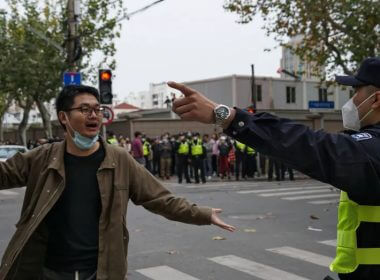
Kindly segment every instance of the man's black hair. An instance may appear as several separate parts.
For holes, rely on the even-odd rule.
[[[96,88],[84,85],[70,85],[64,87],[59,94],[56,99],[56,110],[57,116],[60,111],[67,111],[73,106],[75,97],[82,94],[88,94],[92,95],[100,102],[99,92]],[[63,128],[66,129],[65,125],[60,122]],[[58,116],[58,120],[60,121],[59,118]]]

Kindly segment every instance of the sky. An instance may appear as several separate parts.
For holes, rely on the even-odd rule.
[[[120,100],[125,98],[127,93],[145,91],[149,89],[149,83],[157,83],[172,80],[180,82],[211,78],[225,75],[240,74],[251,75],[251,64],[255,64],[255,74],[261,76],[279,76],[276,72],[280,64],[281,48],[276,48],[277,44],[272,38],[268,38],[262,29],[263,21],[259,16],[251,23],[242,25],[237,23],[238,15],[228,12],[223,9],[224,0],[166,0],[159,4],[122,22],[121,38],[116,39],[117,54],[116,52],[117,69],[114,73],[113,90]],[[154,0],[124,0],[124,5],[130,13],[155,1]],[[6,7],[5,1],[0,0],[0,8]],[[268,48],[273,50],[270,52],[264,52]]]
[[[223,0],[166,0],[142,13],[138,14],[123,22],[121,38],[116,41],[117,52],[116,56],[117,66],[114,76],[113,89],[121,100],[129,92],[137,92],[149,89],[149,83],[157,83],[170,80],[182,82],[235,74],[243,74],[250,75],[251,71],[250,65],[254,63],[256,75],[267,76],[279,76],[276,72],[280,64],[281,48],[275,48],[278,44],[271,38],[266,37],[265,33],[261,28],[263,24],[262,19],[258,18],[253,22],[243,25],[237,23],[238,15],[223,10]],[[124,5],[131,12],[153,2],[153,0],[127,0]],[[264,52],[265,48],[275,49],[270,52]]]

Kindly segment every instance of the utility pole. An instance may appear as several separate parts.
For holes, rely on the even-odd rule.
[[[255,82],[255,73],[254,64],[251,64],[251,90],[252,98],[251,96],[253,108],[256,113],[256,108],[257,96]]]
[[[77,16],[75,12],[76,12],[76,5],[78,5],[78,1],[74,0],[68,0],[67,5],[67,16],[68,32],[66,48],[67,48],[67,60],[69,67],[70,71],[75,71],[75,65],[76,55],[77,27]]]

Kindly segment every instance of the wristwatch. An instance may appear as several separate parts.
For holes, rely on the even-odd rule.
[[[221,126],[222,126],[229,117],[231,114],[231,110],[228,106],[221,104],[214,108],[215,122],[216,125]]]

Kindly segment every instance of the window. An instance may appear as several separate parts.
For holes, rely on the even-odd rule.
[[[327,89],[325,88],[319,88],[319,102],[325,102],[329,101],[327,99]]]
[[[260,102],[262,101],[262,86],[260,85],[256,85],[256,96],[257,100],[255,101]]]
[[[296,92],[295,87],[286,87],[286,103],[295,103],[296,101]]]

